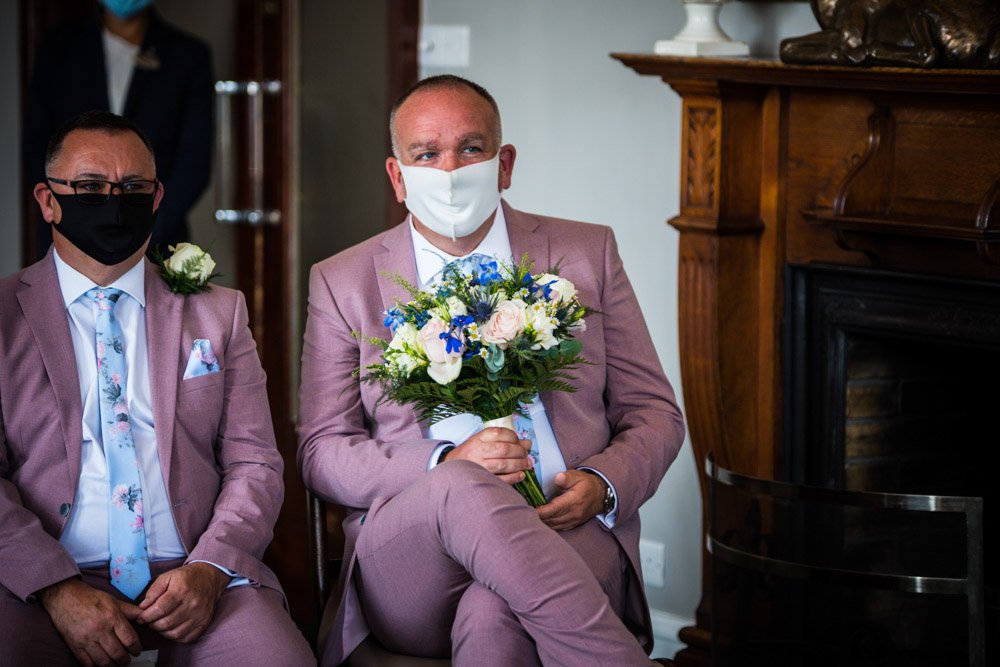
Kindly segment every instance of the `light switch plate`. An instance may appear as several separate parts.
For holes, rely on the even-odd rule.
[[[470,30],[469,26],[459,25],[430,25],[422,25],[420,29],[419,50],[420,65],[424,67],[437,68],[463,68],[469,66],[469,50]]]

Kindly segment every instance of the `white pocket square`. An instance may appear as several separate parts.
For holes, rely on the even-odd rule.
[[[193,343],[192,348],[183,377],[184,380],[212,373],[218,372],[220,369],[217,359],[212,349],[211,342],[207,339],[196,339]]]

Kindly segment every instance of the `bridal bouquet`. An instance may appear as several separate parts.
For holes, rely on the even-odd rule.
[[[366,366],[362,381],[379,383],[383,389],[382,400],[413,406],[421,420],[433,423],[457,414],[470,413],[484,419],[484,426],[503,425],[513,429],[511,417],[542,391],[575,391],[568,370],[586,362],[581,356],[582,344],[573,337],[586,329],[584,317],[590,310],[579,302],[574,285],[552,272],[532,274],[533,265],[526,254],[518,264],[507,265],[488,259],[476,262],[469,274],[450,264],[432,291],[421,291],[400,277],[395,281],[410,293],[411,301],[391,307],[385,314],[385,325],[392,331],[392,339],[370,338],[370,342],[382,349],[382,362]],[[534,507],[546,503],[534,471],[528,469],[525,480],[514,486]]]

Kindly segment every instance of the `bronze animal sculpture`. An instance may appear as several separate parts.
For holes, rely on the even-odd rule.
[[[811,7],[823,31],[783,40],[780,51],[782,61],[791,63],[869,66],[1000,68],[1000,0],[810,0]]]

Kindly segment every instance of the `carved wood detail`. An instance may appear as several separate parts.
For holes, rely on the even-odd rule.
[[[802,213],[806,219],[832,229],[838,244],[845,249],[865,251],[876,264],[881,260],[871,244],[858,244],[859,238],[871,235],[891,235],[937,239],[972,241],[981,259],[993,263],[997,254],[992,245],[1000,242],[1000,207],[997,202],[1000,189],[1000,167],[989,167],[990,155],[1000,154],[1000,115],[991,110],[963,110],[950,116],[943,109],[889,104],[877,107],[868,120],[869,131],[866,151],[848,172],[837,188],[832,206],[807,210]],[[961,157],[947,166],[948,173],[940,174],[940,156],[949,152]]]
[[[684,194],[684,206],[712,209],[715,207],[717,159],[717,109],[691,106],[686,109],[687,122],[686,183]]]

